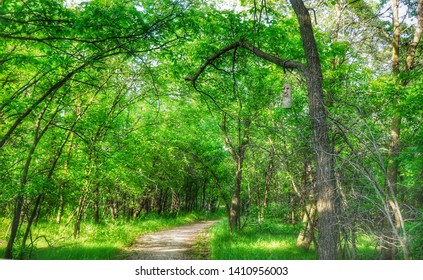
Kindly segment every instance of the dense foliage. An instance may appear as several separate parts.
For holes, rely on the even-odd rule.
[[[0,11],[0,215],[8,223],[5,243],[7,258],[28,258],[28,246],[33,246],[38,234],[32,230],[39,222],[71,229],[73,238],[78,238],[84,223],[101,223],[112,220],[138,220],[152,213],[176,217],[180,212],[230,210],[234,186],[240,186],[240,231],[264,228],[268,220],[282,222],[286,225],[270,226],[272,231],[281,230],[282,236],[294,224],[298,247],[305,249],[317,246],[316,189],[316,150],[310,118],[306,80],[299,72],[270,63],[241,48],[229,51],[212,60],[207,60],[223,48],[241,39],[268,53],[290,61],[306,62],[296,16],[287,1],[244,1],[234,9],[223,1],[155,0],[91,0],[78,4],[57,0],[29,1],[4,0]],[[409,12],[402,21],[398,72],[391,70],[391,43],[394,31],[386,1],[304,1],[316,14],[312,19],[323,72],[323,87],[336,184],[336,221],[339,225],[339,258],[360,258],[360,241],[373,242],[383,259],[386,247],[393,248],[393,258],[423,259],[423,134],[422,127],[423,97],[422,44],[417,44],[411,69],[406,63],[422,18],[422,1],[403,1]],[[282,88],[285,83],[292,84],[293,99],[291,109],[282,109]],[[392,151],[393,123],[399,119],[400,128],[398,152]],[[206,61],[211,62],[194,84],[187,81]],[[397,183],[390,185],[393,166],[397,167]]]

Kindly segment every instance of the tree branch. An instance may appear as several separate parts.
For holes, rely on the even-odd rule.
[[[265,52],[258,48],[257,48],[242,39],[238,41],[219,50],[212,56],[206,59],[205,63],[198,70],[195,75],[185,77],[185,81],[191,81],[195,85],[196,81],[209,65],[213,65],[213,62],[227,52],[236,48],[241,47],[251,52],[257,56],[275,64],[285,69],[300,70],[298,71],[305,72],[305,65],[299,62],[290,60],[284,60]]]
[[[285,69],[298,70],[303,73],[305,72],[305,65],[299,62],[290,60],[286,60],[280,59],[280,58],[265,52],[260,49],[255,47],[242,39],[238,42],[239,46],[247,50],[248,50],[254,54],[259,57],[275,64]]]
[[[232,44],[223,48],[217,52],[212,56],[206,59],[206,61],[200,68],[195,75],[191,77],[189,76],[185,77],[186,82],[187,81],[191,81],[195,88],[195,84],[200,75],[201,75],[210,64],[211,66],[213,62],[227,52],[238,47],[239,46],[239,42],[236,42]]]
[[[89,65],[89,61],[88,61],[78,67],[67,74],[67,75],[57,82],[52,86],[39,98],[31,105],[29,107],[24,113],[20,115],[14,123],[6,133],[0,142],[0,150],[8,140],[14,131],[31,112],[42,102],[49,96],[57,90],[59,89],[70,79],[77,73],[88,65]]]

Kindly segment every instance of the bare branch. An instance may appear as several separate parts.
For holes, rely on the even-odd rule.
[[[305,68],[305,65],[299,62],[290,60],[284,60],[265,52],[258,48],[257,48],[242,39],[238,41],[219,50],[212,56],[206,59],[206,61],[200,68],[195,75],[185,77],[185,81],[191,81],[194,85],[199,77],[205,70],[209,65],[213,65],[213,62],[227,52],[236,48],[241,47],[251,52],[257,56],[275,64],[285,69],[295,69],[304,72]]]

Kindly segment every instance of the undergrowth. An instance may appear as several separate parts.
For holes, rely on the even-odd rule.
[[[293,225],[289,225],[271,221],[259,224],[252,224],[243,229],[240,233],[233,234],[229,233],[227,221],[222,221],[214,226],[211,230],[210,239],[211,255],[211,259],[222,260],[313,260],[317,259],[317,254],[313,245],[307,250],[303,250],[296,245],[296,241],[301,227]],[[373,243],[374,239],[365,235],[358,237],[359,245],[357,248],[357,258],[362,259],[375,259],[377,251]]]
[[[313,248],[307,251],[302,250],[296,246],[297,229],[293,226],[274,223],[265,223],[250,225],[242,230],[240,233],[232,234],[228,231],[227,221],[222,221],[213,227],[210,234],[211,258],[218,260],[280,260],[284,259],[291,260],[316,259],[316,254]]]
[[[32,228],[32,239],[27,242],[31,243],[24,248],[19,245],[19,239],[15,245],[14,255],[18,255],[23,250],[26,259],[47,260],[111,260],[121,258],[121,251],[128,246],[139,236],[143,234],[197,221],[211,218],[209,215],[197,213],[181,214],[176,217],[172,216],[164,217],[155,215],[151,215],[141,218],[133,220],[110,220],[97,224],[90,222],[85,222],[81,224],[81,235],[77,238],[73,238],[73,225],[56,224],[52,222],[41,222]],[[0,238],[0,259],[4,254],[7,243],[5,234]],[[0,219],[0,232],[6,232],[10,222],[5,219]]]

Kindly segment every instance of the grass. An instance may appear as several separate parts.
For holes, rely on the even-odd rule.
[[[296,246],[296,241],[298,236],[299,230],[298,226],[282,224],[275,222],[268,222],[260,224],[254,224],[247,227],[238,234],[229,234],[228,227],[226,220],[217,224],[211,229],[210,242],[211,259],[222,260],[314,260],[318,258],[313,244],[309,250],[304,250]],[[375,239],[367,235],[360,235],[357,239],[357,259],[377,259],[378,250],[375,246]]]
[[[212,228],[210,241],[211,251],[211,258],[219,260],[305,260],[316,259],[316,253],[313,247],[306,251],[301,249],[296,246],[296,239],[298,235],[298,230],[293,226],[274,223],[265,223],[252,225],[246,228],[240,233],[231,235],[228,231],[228,226],[226,221],[221,221]]]
[[[33,227],[32,233],[34,246],[25,248],[25,254],[27,258],[39,260],[111,260],[121,258],[121,254],[122,250],[130,245],[140,235],[204,219],[211,218],[201,214],[191,213],[173,217],[161,217],[153,215],[140,219],[129,221],[106,221],[101,224],[97,224],[86,222],[81,224],[81,232],[80,237],[76,239],[72,238],[73,229],[72,224],[68,226],[45,222],[41,223]],[[7,244],[5,236],[0,236],[0,256],[4,256],[5,248]],[[0,232],[6,232],[10,222],[5,219],[0,219]],[[17,255],[22,248],[18,246],[19,242],[15,245]]]
[[[5,236],[9,225],[9,221],[8,220],[4,218],[0,218],[0,254],[0,258],[4,256],[5,254],[5,250],[7,245],[6,236]]]
[[[379,258],[380,253],[380,249],[378,245],[377,246],[378,241],[376,236],[362,233],[358,233],[356,244],[357,243],[356,259],[363,260],[374,260]]]
[[[218,214],[213,217],[192,213],[173,217],[161,217],[152,215],[140,219],[128,221],[106,221],[101,224],[97,224],[86,222],[81,224],[81,236],[76,239],[72,238],[73,229],[72,224],[67,227],[53,223],[43,222],[33,227],[32,234],[34,243],[32,248],[27,247],[25,251],[27,258],[42,260],[110,260],[123,258],[122,251],[129,246],[140,235],[200,220],[218,218],[222,216]],[[197,245],[193,250],[198,259],[203,259],[207,258],[219,260],[312,260],[316,259],[316,252],[313,246],[307,251],[296,247],[296,241],[300,226],[287,225],[272,221],[259,224],[251,224],[237,234],[229,234],[226,218],[214,225],[209,234],[209,240],[203,236],[198,240]],[[378,258],[377,240],[372,236],[364,234],[357,234],[357,259],[369,260]],[[9,220],[0,217],[0,258],[4,255],[7,243],[5,235],[10,224]],[[20,249],[17,242],[15,247],[17,255]]]

